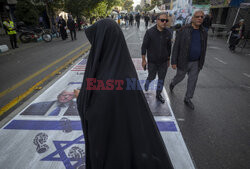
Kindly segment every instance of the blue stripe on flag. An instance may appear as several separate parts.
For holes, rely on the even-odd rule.
[[[28,120],[13,120],[5,127],[3,128],[5,129],[24,130],[63,130],[64,126],[65,128],[65,123],[60,121],[46,121]],[[172,121],[160,121],[156,122],[158,127],[160,131],[170,131],[174,132],[178,130],[177,129],[175,123]],[[68,124],[72,130],[82,130],[81,123],[80,121],[70,121],[70,124]]]

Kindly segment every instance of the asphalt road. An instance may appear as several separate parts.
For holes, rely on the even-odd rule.
[[[208,43],[207,55],[204,67],[200,73],[193,101],[196,109],[193,111],[187,108],[183,103],[186,87],[186,79],[175,87],[173,94],[169,92],[168,86],[176,71],[170,68],[168,70],[167,76],[165,80],[165,86],[171,102],[171,105],[184,139],[195,164],[198,169],[248,169],[250,165],[250,102],[250,54],[249,50],[233,53],[229,52],[225,43],[225,40],[209,38]],[[78,33],[78,40],[73,42],[69,40],[64,41],[60,40],[53,41],[52,43],[43,43],[33,47],[0,57],[1,85],[0,90],[1,92],[39,70],[65,55],[88,41],[83,33]],[[145,30],[141,22],[141,28],[131,27],[123,30],[132,58],[141,57],[140,49]],[[5,104],[12,98],[23,92],[46,75],[50,73],[49,70],[38,77],[15,90],[7,95],[4,100],[1,98],[1,105]],[[55,65],[51,71],[60,65]]]
[[[204,67],[200,73],[193,101],[196,109],[193,111],[187,108],[183,103],[187,82],[186,78],[174,88],[174,92],[170,94],[168,86],[176,71],[169,67],[165,82],[165,87],[170,98],[171,106],[173,110],[184,139],[195,164],[198,169],[249,169],[250,165],[250,103],[250,50],[237,51],[236,53],[230,53],[224,39],[214,39],[210,37],[208,41],[208,45],[206,59]],[[132,57],[141,57],[140,52],[141,43],[145,32],[144,28],[138,29],[134,27],[131,29],[123,29],[125,36],[132,35],[126,40]]]
[[[19,49],[11,50],[6,53],[2,53],[0,56],[0,79],[1,83],[0,88],[0,106],[1,108],[5,106],[14,99],[21,95],[28,90],[34,85],[50,74],[65,63],[87,47],[89,44],[85,36],[85,34],[82,30],[82,32],[77,32],[77,41],[71,41],[70,35],[67,40],[63,41],[61,38],[55,39],[48,43],[44,42],[32,43],[23,45],[19,45]],[[19,105],[29,97],[23,99],[19,104],[8,111],[2,116],[0,116],[0,120],[10,113]],[[47,81],[41,86],[45,86],[48,81]],[[18,85],[21,81],[22,85]],[[12,90],[11,93],[7,91]],[[19,87],[15,87],[16,84]],[[35,93],[34,91],[31,95]],[[32,78],[28,78],[32,76]]]

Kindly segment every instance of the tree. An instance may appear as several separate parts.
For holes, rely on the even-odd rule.
[[[21,0],[23,1],[18,1],[16,6],[15,15],[18,21],[23,21],[25,24],[30,25],[36,25],[38,22],[38,15],[35,5],[30,2],[30,0]]]
[[[139,4],[135,7],[135,11],[138,12],[142,11],[142,9],[140,5]]]
[[[87,4],[85,2],[87,1],[81,0],[65,0],[65,3],[64,8],[66,12],[70,13],[73,17],[77,17],[78,18],[83,14],[84,10],[87,10],[88,8]]]
[[[117,5],[122,5],[124,0],[105,0],[107,4],[107,10],[111,10],[112,8],[113,7]]]
[[[123,5],[123,8],[129,12],[133,10],[130,9],[133,9],[133,6],[132,6],[134,2],[131,0],[126,0]]]
[[[98,17],[102,18],[103,16],[103,18],[107,16],[107,13],[106,13],[108,9],[108,3],[104,1],[100,2],[99,2],[95,8],[91,11],[91,17],[98,18]]]
[[[45,6],[47,17],[48,15],[49,21],[49,25],[50,23],[49,27],[52,28],[52,19],[54,14],[54,10],[57,9],[59,9],[63,7],[64,0],[33,0],[33,3],[38,4],[43,4]]]
[[[151,10],[152,9],[150,5],[147,3],[146,3],[143,8],[142,10],[146,12]]]
[[[152,9],[156,6],[162,5],[161,4],[160,0],[151,0],[151,5]]]
[[[210,0],[193,0],[192,4],[210,4]]]

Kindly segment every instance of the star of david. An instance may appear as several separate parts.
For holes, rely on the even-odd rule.
[[[75,144],[84,144],[84,141],[80,141],[85,137],[82,134],[81,136],[72,141],[53,141],[54,144],[56,148],[56,151],[55,151],[44,158],[40,160],[43,161],[62,161],[66,169],[75,169],[84,163],[85,159],[85,158],[76,159],[72,158],[67,158],[69,157],[65,154],[65,150],[71,146]],[[58,155],[61,157],[54,157]],[[74,163],[73,165],[71,164]]]

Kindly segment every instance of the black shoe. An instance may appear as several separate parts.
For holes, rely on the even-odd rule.
[[[15,46],[15,48],[20,48],[17,46]]]
[[[146,92],[147,91],[148,91],[149,84],[148,86],[146,82],[144,86]]]
[[[174,86],[171,82],[169,86],[170,92],[173,92]]]
[[[158,101],[160,101],[162,104],[165,103],[165,99],[160,95],[162,94],[158,94],[156,97]]]
[[[191,101],[190,99],[184,99],[184,104],[185,102],[186,106],[193,110],[194,110],[194,105]]]

